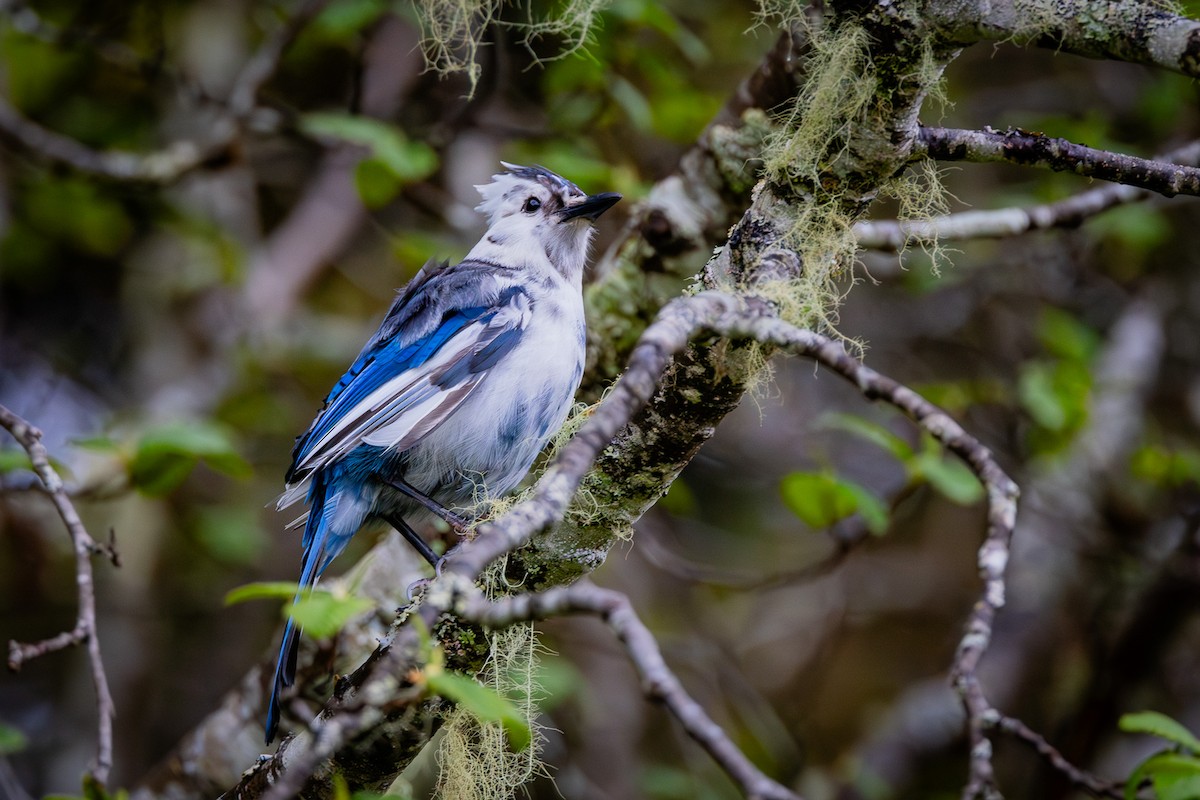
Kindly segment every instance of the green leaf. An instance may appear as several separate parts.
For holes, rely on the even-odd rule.
[[[129,794],[127,790],[123,789],[119,789],[114,792],[109,792],[103,783],[90,774],[85,774],[82,781],[83,797],[87,800],[128,800]]]
[[[409,183],[425,178],[437,169],[439,160],[435,151],[425,144],[408,140],[400,129],[379,120],[353,115],[327,113],[314,113],[303,116],[300,121],[301,130],[314,137],[337,139],[369,148],[374,158],[401,183]]]
[[[1056,309],[1047,309],[1043,313],[1038,325],[1037,334],[1040,342],[1047,352],[1065,360],[1085,363],[1091,360],[1100,346],[1100,337],[1095,331],[1067,312]]]
[[[880,536],[886,533],[890,525],[890,512],[881,499],[864,487],[850,482],[843,483],[854,494],[857,505],[857,511],[870,533],[876,536]]]
[[[226,606],[253,600],[266,599],[278,599],[289,600],[293,599],[297,592],[298,586],[296,582],[255,582],[231,589],[225,596],[224,601]]]
[[[1169,752],[1161,752],[1149,757],[1134,769],[1126,783],[1125,797],[1129,800],[1134,800],[1137,796],[1137,789],[1145,779],[1149,778],[1153,783],[1157,795],[1161,799],[1164,793],[1172,791],[1172,787],[1200,776],[1200,761],[1193,756]]]
[[[180,486],[201,459],[214,470],[233,477],[247,477],[253,470],[235,449],[232,433],[223,426],[211,422],[194,421],[165,424],[145,432],[135,446],[135,452],[129,468],[131,483],[142,491],[151,495],[162,495]]]
[[[327,591],[317,590],[302,597],[290,607],[290,617],[308,633],[315,638],[324,638],[331,637],[339,631],[352,619],[373,608],[375,604],[373,600],[358,596],[337,596]]]
[[[953,502],[962,505],[971,505],[983,498],[984,490],[976,475],[964,464],[955,458],[949,458],[936,451],[926,451],[916,456],[910,465],[912,478],[924,480]]]
[[[876,445],[890,453],[904,463],[914,455],[912,447],[902,438],[881,425],[856,415],[839,412],[830,412],[822,415],[817,423],[819,428],[845,431]]]
[[[32,464],[27,454],[24,450],[13,448],[0,448],[0,473],[8,472],[18,470],[32,470]]]
[[[481,684],[469,677],[449,672],[437,671],[426,674],[427,685],[432,692],[453,701],[468,710],[482,722],[494,722],[500,724],[505,731],[512,747],[519,752],[525,750],[532,743],[532,732],[525,718],[511,702],[492,689]]]
[[[1200,796],[1200,775],[1188,775],[1171,780],[1155,781],[1155,789],[1158,796],[1157,800],[1197,800]]]
[[[21,751],[25,749],[27,745],[27,738],[22,731],[16,728],[0,722],[0,755],[10,755]]]
[[[330,4],[313,20],[313,27],[330,38],[337,41],[345,40],[358,33],[374,22],[388,10],[387,0],[339,0],[339,2]]]
[[[1022,369],[1018,382],[1018,394],[1022,405],[1038,425],[1053,431],[1065,429],[1069,414],[1055,385],[1053,367],[1043,362],[1032,362]]]
[[[355,185],[360,198],[365,206],[370,209],[380,209],[396,198],[402,187],[402,182],[382,160],[373,157],[364,159],[357,164],[354,174]]]
[[[1195,753],[1200,753],[1200,740],[1180,723],[1162,713],[1150,711],[1123,714],[1119,721],[1119,729],[1128,733],[1141,733],[1156,736]]]
[[[856,512],[859,507],[858,496],[850,484],[826,473],[793,472],[783,477],[780,486],[784,502],[799,518],[812,528],[824,529]]]
[[[324,638],[334,635],[350,620],[374,607],[375,603],[371,599],[355,595],[337,594],[321,589],[300,591],[300,598],[289,606],[285,606],[285,613],[314,638]],[[297,595],[298,584],[285,582],[258,582],[235,588],[225,595],[225,605],[231,605],[249,600],[264,599],[275,599],[290,600]]]

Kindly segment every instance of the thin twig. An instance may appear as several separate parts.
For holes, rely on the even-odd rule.
[[[91,774],[100,784],[105,784],[112,765],[113,740],[112,735],[112,721],[115,711],[100,651],[96,622],[94,583],[91,556],[98,554],[108,555],[115,563],[115,551],[98,543],[88,534],[64,488],[62,480],[50,463],[48,453],[41,441],[42,432],[0,404],[0,423],[23,447],[70,534],[75,554],[78,615],[73,629],[39,642],[27,644],[9,641],[8,667],[15,672],[24,662],[67,647],[85,643],[97,697],[98,717],[98,746],[96,764]]]
[[[1112,798],[1119,800],[1124,797],[1123,784],[1101,780],[1092,774],[1073,765],[1041,735],[1031,729],[1018,719],[1001,714],[994,724],[996,728],[1015,737],[1030,746],[1077,787],[1096,797]]]
[[[1046,168],[1055,171],[1073,172],[1080,175],[1142,188],[1169,197],[1181,194],[1200,195],[1200,168],[1168,163],[1089,147],[1040,133],[1014,129],[998,131],[988,127],[980,130],[922,127],[918,134],[913,156],[945,161],[1002,162]]]
[[[1024,207],[960,212],[924,220],[874,220],[855,223],[854,230],[859,246],[868,249],[899,251],[909,244],[1012,237],[1036,230],[1075,226],[1090,218],[1119,205],[1142,201],[1155,195],[1148,190],[1118,183],[1089,190],[1057,202]],[[1155,160],[1194,167],[1200,159],[1200,142],[1192,142]]]

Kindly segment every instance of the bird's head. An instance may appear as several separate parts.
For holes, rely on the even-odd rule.
[[[476,187],[484,198],[476,209],[489,217],[489,230],[471,254],[502,263],[520,264],[528,262],[532,256],[530,248],[545,254],[551,265],[568,279],[577,280],[582,273],[593,231],[592,222],[622,198],[617,192],[587,195],[573,183],[540,166],[520,166],[504,163],[507,171],[493,176],[493,182]]]

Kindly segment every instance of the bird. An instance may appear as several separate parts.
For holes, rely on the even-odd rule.
[[[459,263],[429,261],[398,294],[379,327],[331,390],[308,430],[297,438],[278,509],[306,504],[297,600],[311,588],[359,529],[379,519],[393,526],[436,568],[440,559],[412,528],[412,519],[433,513],[462,533],[468,522],[451,509],[470,505],[482,486],[487,496],[498,497],[518,486],[542,448],[565,422],[584,371],[586,333],[581,282],[597,219],[622,198],[615,192],[588,195],[573,183],[543,167],[501,163],[505,170],[477,188],[483,199],[475,209],[488,217],[488,231]],[[300,629],[289,617],[278,653],[265,726],[266,744],[273,742],[280,722],[280,691],[295,682]]]

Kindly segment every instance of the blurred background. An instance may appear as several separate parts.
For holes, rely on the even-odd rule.
[[[533,40],[506,24],[550,14],[552,7],[510,8],[486,33],[476,76],[427,70],[411,10],[383,0],[330,2],[286,47],[235,138],[171,181],[106,177],[63,166],[10,135],[0,135],[0,402],[41,427],[93,536],[115,535],[123,566],[96,563],[100,640],[117,706],[115,786],[132,786],[270,649],[281,616],[277,604],[222,605],[226,592],[250,581],[295,579],[299,538],[272,509],[293,444],[404,282],[430,257],[460,259],[483,231],[474,189],[505,161],[544,164],[592,192],[618,190],[628,199],[602,220],[596,253],[604,252],[654,183],[664,177],[777,39],[745,2],[618,0],[605,5],[581,52],[558,58],[571,37],[550,32]],[[1074,227],[1009,240],[962,243],[935,260],[923,252],[862,254],[838,329],[864,344],[867,364],[925,392],[990,447],[1024,490],[1009,601],[983,676],[993,702],[1037,728],[1077,763],[1119,780],[1156,745],[1116,730],[1120,713],[1154,708],[1200,730],[1200,504],[1200,246],[1200,206],[1186,197],[1123,206]],[[945,675],[978,587],[974,557],[985,527],[980,487],[903,419],[806,362],[775,362],[774,378],[746,400],[594,579],[629,594],[688,688],[765,771],[814,798],[957,797],[966,768],[961,718]],[[219,143],[243,68],[298,10],[289,4],[238,0],[0,3],[0,96],[23,117],[97,151],[153,152],[173,142]],[[661,709],[644,701],[621,648],[596,621],[567,619],[543,626],[547,776],[532,784],[532,797],[729,798],[737,791]],[[922,122],[969,128],[1014,126],[1147,157],[1200,136],[1200,90],[1183,76],[1006,45],[973,47],[947,70],[946,103],[927,106]],[[84,654],[73,649],[0,675],[0,795],[74,793],[94,751],[95,707]],[[8,440],[0,442],[0,638],[31,642],[72,627],[76,611],[70,541]],[[942,173],[956,211],[1050,202],[1095,187],[1078,178],[998,165],[955,164]],[[1075,797],[1023,744],[1005,740],[998,754],[1001,783],[1012,796]],[[805,501],[832,485],[856,497],[847,517]],[[350,564],[371,545],[362,535],[341,563]],[[872,215],[889,219],[897,210],[883,201]]]

